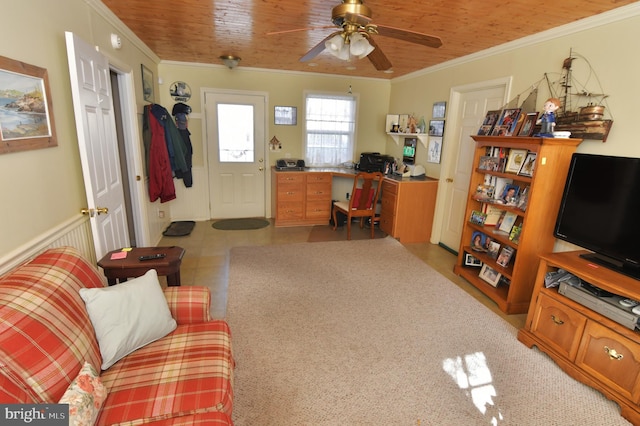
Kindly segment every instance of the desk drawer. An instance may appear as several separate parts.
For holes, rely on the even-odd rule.
[[[331,201],[309,201],[306,205],[306,217],[310,219],[319,219],[324,218],[328,221],[330,217],[331,211]]]
[[[398,191],[398,184],[394,182],[384,179],[382,185],[382,194],[390,194],[397,195]]]
[[[329,173],[312,172],[314,173],[308,173],[307,176],[307,183],[311,184],[312,183],[325,183],[329,185],[330,188],[332,181],[332,175]]]
[[[277,210],[277,215],[278,219],[283,220],[299,220],[303,219],[304,213],[304,204],[301,202],[279,202]]]
[[[304,185],[294,184],[279,184],[277,192],[278,203],[282,202],[293,201],[303,201],[304,199],[305,188]]]
[[[282,172],[280,173],[276,173],[277,179],[278,184],[290,184],[294,183],[302,185],[305,183],[305,178],[304,174],[300,173],[286,172]]]
[[[308,201],[317,200],[331,200],[331,185],[326,183],[321,182],[319,183],[308,183],[307,185],[306,196]]]

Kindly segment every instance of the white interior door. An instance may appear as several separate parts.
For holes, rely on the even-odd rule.
[[[465,210],[469,188],[470,177],[475,148],[475,143],[470,136],[476,134],[488,110],[500,109],[505,103],[506,84],[497,87],[479,88],[458,93],[459,99],[456,121],[455,132],[454,136],[446,141],[454,143],[454,147],[450,147],[448,152],[452,152],[447,167],[445,191],[440,243],[457,252],[460,243]]]
[[[265,176],[266,170],[265,159],[266,95],[220,92],[205,92],[206,123],[210,200],[210,214],[213,219],[233,218],[264,217],[266,209],[265,200]]]
[[[129,245],[127,222],[117,143],[114,112],[112,101],[108,60],[91,46],[72,33],[65,32],[66,39],[72,92],[79,147],[91,226],[97,260],[109,251]]]

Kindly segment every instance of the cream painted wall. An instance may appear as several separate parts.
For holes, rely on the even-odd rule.
[[[96,3],[98,8],[105,6],[95,0],[25,0],[3,5],[3,32],[5,36],[0,39],[0,55],[46,69],[49,79],[58,147],[0,155],[0,197],[2,204],[0,211],[0,257],[37,238],[48,231],[79,215],[80,209],[87,206],[79,156],[71,93],[64,32],[72,31],[88,42],[99,46],[102,53],[126,67],[133,69],[137,88],[141,85],[140,64],[144,63],[155,71],[157,59],[153,54],[149,56],[114,25],[103,18],[89,3]],[[109,38],[112,32],[121,33],[123,40],[123,48],[117,52],[111,48]],[[139,100],[139,109],[144,104]]]
[[[161,62],[158,68],[163,83],[160,87],[160,101],[170,112],[175,102],[168,93],[174,81],[185,81],[192,89],[192,97],[187,103],[193,108],[189,123],[194,151],[194,166],[204,166],[202,123],[205,115],[202,109],[201,90],[215,88],[267,92],[269,101],[267,137],[269,141],[274,135],[282,144],[282,152],[270,152],[269,164],[275,164],[275,160],[289,154],[293,158],[303,158],[302,145],[304,126],[304,91],[309,90],[332,93],[346,94],[351,84],[353,94],[359,95],[355,157],[353,161],[359,161],[359,152],[368,151],[385,152],[386,136],[384,132],[384,122],[387,112],[390,94],[390,82],[382,79],[348,78],[309,73],[277,72],[267,70],[249,69],[239,67],[231,70],[221,65],[206,65],[169,62]],[[297,106],[298,122],[296,126],[274,125],[273,112],[275,106]]]

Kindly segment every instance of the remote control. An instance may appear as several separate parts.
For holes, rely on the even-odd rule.
[[[143,261],[159,259],[166,257],[166,254],[158,253],[160,254],[148,255],[140,256],[138,260]]]

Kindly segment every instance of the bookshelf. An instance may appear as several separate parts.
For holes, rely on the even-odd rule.
[[[508,314],[526,313],[530,304],[540,253],[553,251],[554,241],[553,230],[571,157],[582,140],[578,139],[492,136],[472,136],[476,145],[460,246],[454,272],[468,281],[496,303],[501,310]],[[535,153],[536,157],[533,172],[527,175],[506,171],[487,170],[480,168],[486,157],[499,151],[505,156],[505,167],[508,163],[514,171],[513,161],[509,161],[509,153],[525,153],[524,161],[526,154]],[[515,217],[514,225],[521,227],[519,235],[514,238],[511,231],[495,231],[498,226],[474,223],[470,221],[473,212],[483,212],[487,205],[497,208]],[[506,267],[499,265],[496,258],[489,253],[472,249],[472,238],[478,233],[484,235],[483,244],[488,238],[504,247],[512,247],[513,253]],[[505,184],[517,186],[520,192],[527,188],[527,204],[524,210],[517,204],[501,204],[493,200],[501,195]],[[490,186],[496,182],[496,193],[490,197],[485,194],[485,200],[478,199],[477,189],[481,185]],[[489,267],[492,273],[500,274],[501,278],[496,284],[494,276],[488,277],[480,263]],[[476,260],[470,262],[470,255]]]

